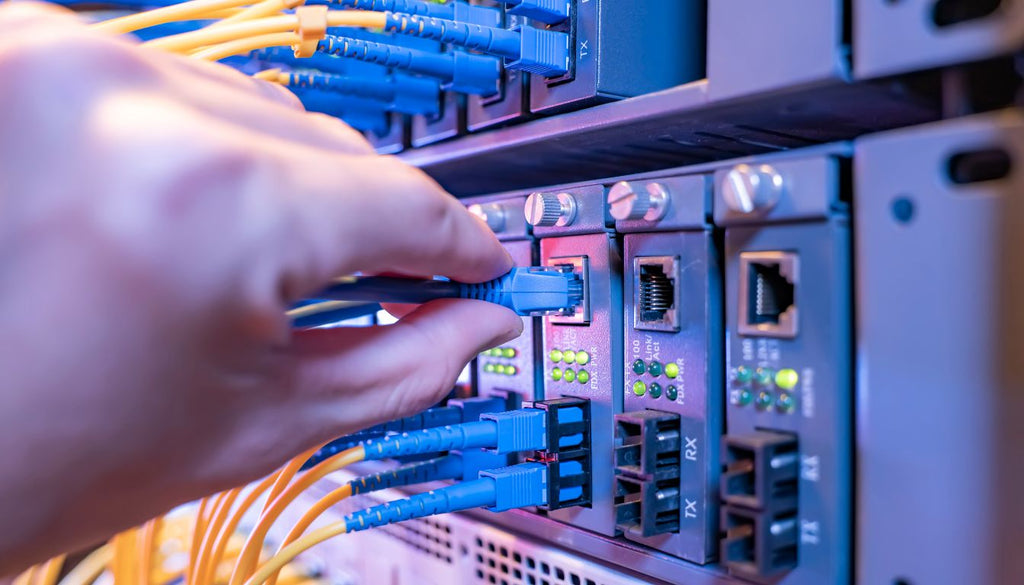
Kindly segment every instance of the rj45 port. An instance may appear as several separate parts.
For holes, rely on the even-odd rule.
[[[739,260],[739,333],[744,335],[789,338],[797,337],[798,329],[797,289],[799,278],[799,259],[796,253],[780,251],[741,252]]]
[[[678,267],[678,258],[669,256],[651,256],[634,258],[634,328],[638,330],[675,331],[679,329],[678,309],[679,305],[677,281]]]

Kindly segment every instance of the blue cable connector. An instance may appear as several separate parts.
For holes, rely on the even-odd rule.
[[[321,5],[336,6],[371,11],[390,11],[416,15],[444,18],[452,18],[454,14],[454,2],[440,4],[418,0],[307,0],[306,5]]]
[[[407,75],[386,75],[381,77],[347,76],[316,72],[290,72],[288,76],[289,86],[303,88],[315,89],[384,102],[388,110],[406,114],[434,116],[440,113],[440,88],[437,80]]]
[[[456,52],[436,53],[336,35],[327,35],[317,46],[318,53],[359,60],[435,78],[441,81],[445,90],[484,96],[497,94],[501,63],[493,57]]]
[[[413,519],[482,507],[498,512],[520,507],[545,505],[548,491],[546,466],[538,463],[525,463],[482,472],[479,478],[373,507],[351,514],[345,518],[346,532],[354,532]]]
[[[523,409],[498,414],[502,416],[483,415],[480,421],[423,430],[363,442],[367,460],[398,458],[418,454],[480,448],[489,449],[498,454],[545,449],[547,442],[546,425],[547,413],[538,409]]]
[[[570,69],[569,37],[567,33],[525,26],[509,30],[436,18],[386,12],[385,31],[427,38],[506,58],[506,67],[549,77],[555,77],[566,74]]]
[[[410,303],[420,303],[443,298],[458,298],[482,300],[504,306],[523,316],[552,315],[572,315],[582,302],[583,294],[583,284],[579,277],[566,268],[554,267],[517,267],[498,279],[478,284],[470,284],[438,280],[421,280],[386,277],[344,277],[336,279],[333,284],[319,293],[316,298],[351,301]]]
[[[568,19],[570,14],[570,0],[499,0],[509,8],[507,8],[507,13],[532,19],[550,25],[561,23]],[[432,14],[430,16],[444,18],[444,16]],[[394,12],[404,12],[395,8]]]

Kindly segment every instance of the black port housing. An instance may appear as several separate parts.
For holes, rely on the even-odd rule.
[[[649,537],[666,533],[678,532],[680,524],[680,494],[678,477],[661,481],[641,479],[619,474],[616,479],[615,507],[616,525],[619,530],[643,537]]]
[[[766,431],[759,431],[741,436],[727,435],[723,437],[721,450],[724,468],[721,478],[721,497],[724,502],[757,510],[795,510],[797,503],[797,493],[799,469],[798,439],[792,434]]]
[[[589,451],[591,440],[590,434],[591,424],[590,404],[588,400],[568,397],[527,403],[523,405],[544,411],[546,415],[546,443],[548,447],[545,453],[552,455],[584,449]]]
[[[722,527],[724,532],[720,552],[721,561],[731,575],[762,583],[772,582],[797,565],[797,522],[795,510],[776,513],[751,510],[739,506],[727,505],[722,508]]]
[[[638,477],[660,480],[679,477],[681,440],[680,439],[680,419],[679,414],[650,410],[615,415],[616,435],[621,444],[615,448],[615,463],[617,472]]]
[[[797,337],[798,329],[797,289],[799,278],[799,258],[795,253],[780,251],[741,252],[739,259],[739,333],[744,335],[789,338]]]
[[[618,445],[615,450],[616,479],[615,498],[616,526],[621,531],[644,537],[679,531],[680,517],[680,471],[681,441],[680,418],[679,414],[650,410],[615,415]]]
[[[556,458],[546,459],[539,452],[537,458],[532,458],[527,460],[546,463],[548,474],[548,493],[547,504],[541,507],[548,511],[571,507],[582,506],[589,507],[592,502],[592,469],[591,454],[589,449],[581,449],[576,451],[559,453]],[[577,496],[566,496],[567,492],[579,491]],[[571,488],[581,488],[575,491]]]
[[[591,420],[590,401],[585,399],[564,397],[523,404],[546,412],[546,437],[548,449],[536,452],[526,460],[543,463],[548,467],[548,503],[542,508],[548,511],[577,506],[590,506],[592,499]]]

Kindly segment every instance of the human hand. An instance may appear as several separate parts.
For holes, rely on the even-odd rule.
[[[304,113],[284,91],[217,65],[189,61],[95,33],[55,9],[20,3],[0,6],[0,222],[0,366],[6,387],[0,400],[0,576],[54,553],[96,541],[184,501],[259,477],[302,450],[354,430],[426,408],[444,394],[473,354],[518,335],[522,321],[504,308],[471,300],[427,303],[389,327],[291,332],[283,313],[288,304],[319,288],[330,277],[357,271],[439,274],[474,283],[500,276],[513,264],[489,230],[421,172],[390,158],[376,156],[361,136],[335,119]]]

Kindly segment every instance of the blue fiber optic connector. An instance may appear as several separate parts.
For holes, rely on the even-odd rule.
[[[317,299],[355,301],[404,303],[422,303],[432,300],[447,298],[476,299],[502,305],[524,316],[553,315],[572,315],[582,302],[584,293],[582,280],[567,267],[516,267],[505,275],[489,282],[470,284],[440,280],[422,280],[387,277],[342,277],[334,280],[332,284],[316,295]]]
[[[316,50],[320,53],[377,64],[435,78],[441,81],[445,90],[476,95],[487,96],[497,94],[500,71],[500,61],[493,57],[458,52],[438,53],[396,46],[391,44],[329,34],[318,43]]]
[[[339,93],[339,94],[382,101],[388,110],[408,114],[434,116],[440,112],[439,82],[435,80],[405,75],[387,75],[375,78],[363,76],[341,75],[317,72],[302,71],[288,73],[288,87],[305,88]]]
[[[454,13],[454,2],[439,4],[422,0],[307,0],[306,4],[336,6],[372,11],[389,11],[443,18],[451,18]]]
[[[497,512],[529,506],[540,506],[546,503],[548,492],[548,469],[541,463],[523,463],[517,465],[481,472],[479,478],[373,507],[351,514],[345,518],[346,532],[353,532],[395,523],[401,521],[481,507]]]
[[[560,23],[568,19],[570,14],[570,0],[501,0],[507,7],[508,14],[521,16],[551,25]],[[445,18],[439,14],[431,14],[430,16]],[[402,10],[393,10],[398,12]]]
[[[525,26],[509,30],[436,18],[386,12],[385,31],[427,38],[494,55],[503,57],[507,68],[525,71],[546,77],[556,77],[566,74],[570,68],[569,37],[567,33]]]

